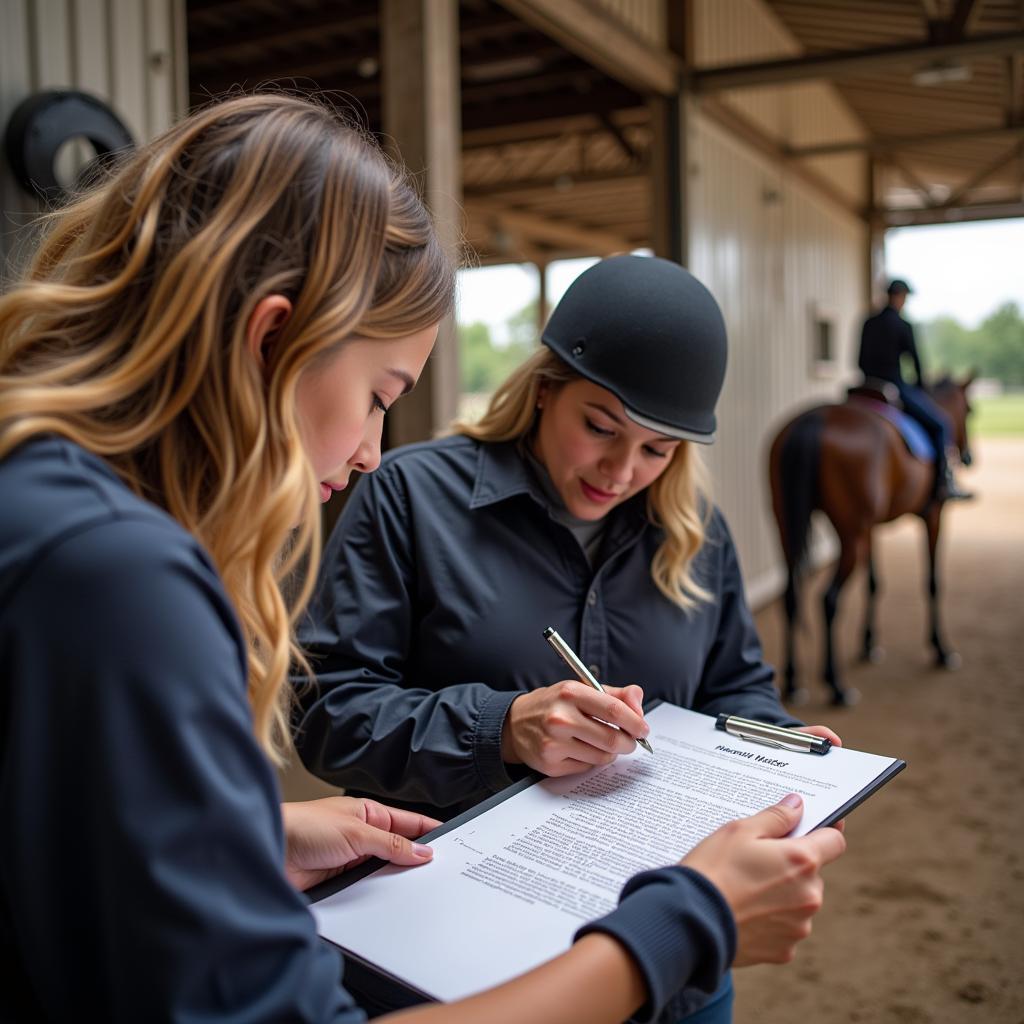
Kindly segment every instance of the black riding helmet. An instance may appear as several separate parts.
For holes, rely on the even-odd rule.
[[[542,334],[542,341],[582,376],[617,395],[630,418],[641,426],[670,436],[710,444],[716,435],[715,405],[723,383],[727,357],[726,329],[720,309],[712,294],[689,272],[669,260],[626,255],[606,259],[590,267],[572,283],[552,314]]]

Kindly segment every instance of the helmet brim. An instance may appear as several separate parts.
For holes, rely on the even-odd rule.
[[[715,431],[708,433],[701,433],[669,425],[646,417],[624,404],[623,407],[626,414],[631,420],[640,426],[675,439],[685,440],[708,445],[714,443],[716,435]]]

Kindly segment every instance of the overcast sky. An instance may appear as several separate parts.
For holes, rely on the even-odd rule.
[[[887,275],[906,279],[916,291],[908,300],[906,315],[913,321],[929,320],[940,315],[949,315],[972,328],[1006,301],[1015,301],[1024,310],[1024,219],[892,229],[886,235]],[[504,322],[537,295],[537,276],[531,264],[477,269],[460,274],[459,320],[464,323],[482,321],[489,324],[497,342],[504,341]],[[575,260],[552,264],[549,270],[549,301],[554,304],[571,282],[592,260]]]
[[[893,229],[886,234],[887,269],[890,276],[905,278],[916,291],[908,299],[906,314],[911,320],[930,320],[939,315],[949,315],[972,328],[1001,305],[1012,299],[1024,310],[1024,219]]]

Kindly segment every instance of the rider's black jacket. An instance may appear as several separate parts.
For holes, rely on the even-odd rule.
[[[900,357],[904,354],[909,355],[913,362],[917,379],[914,383],[921,387],[923,380],[923,375],[912,326],[904,320],[896,309],[887,305],[878,313],[868,318],[863,325],[858,364],[865,377],[874,378],[900,384],[904,383],[901,372]]]

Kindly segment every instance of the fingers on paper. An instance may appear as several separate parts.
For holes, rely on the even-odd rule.
[[[369,824],[377,828],[397,833],[402,836],[412,839],[416,839],[440,825],[440,821],[416,812],[392,807],[373,800],[364,799],[365,819]]]
[[[371,856],[386,860],[399,865],[410,865],[423,863],[431,858],[433,852],[429,846],[415,843],[409,838],[398,833],[375,827],[367,823],[354,821],[349,831],[349,840],[354,850],[360,857]]]
[[[789,834],[799,822],[802,811],[802,801],[797,797],[795,803],[780,802],[746,819],[746,826],[759,836],[769,838],[780,838]],[[784,801],[791,801],[794,795],[790,794]]]

